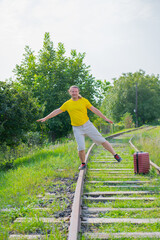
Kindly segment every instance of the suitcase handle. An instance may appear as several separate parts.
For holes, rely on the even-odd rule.
[[[139,173],[138,158],[138,151],[136,154],[136,159],[137,169],[137,173]]]

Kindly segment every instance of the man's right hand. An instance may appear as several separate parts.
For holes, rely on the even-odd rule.
[[[45,118],[43,118],[35,121],[39,122],[44,122],[48,119]]]

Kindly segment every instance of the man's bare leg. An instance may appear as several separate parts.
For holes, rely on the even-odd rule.
[[[79,157],[82,163],[85,163],[85,150],[82,150],[77,153],[79,153]]]
[[[118,162],[121,162],[122,160],[122,158],[117,154],[116,153],[111,145],[108,141],[104,141],[106,142],[102,143],[103,147],[111,153]]]
[[[111,145],[107,140],[106,142],[102,143],[103,147],[107,150],[114,156],[116,153]]]
[[[85,159],[85,150],[82,150],[77,153],[79,153],[79,157],[80,159],[82,164],[80,165],[79,170],[82,170],[86,168]]]

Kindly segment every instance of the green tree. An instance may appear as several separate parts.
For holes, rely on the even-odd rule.
[[[118,79],[114,79],[113,85],[109,93],[107,93],[104,101],[102,105],[105,106],[105,110],[106,114],[110,115],[116,122],[120,121],[122,116],[127,112],[133,116],[135,122],[136,92],[136,84],[137,82],[138,100],[138,119],[139,125],[149,122],[151,122],[160,117],[160,83],[159,76],[151,75],[146,75],[143,70],[137,71],[139,72],[122,74]]]
[[[28,91],[32,91],[34,95],[38,100],[41,105],[45,103],[45,110],[44,115],[48,114],[55,109],[58,108],[66,101],[70,98],[68,90],[71,85],[78,85],[81,90],[81,94],[85,97],[90,100],[93,105],[97,106],[100,102],[100,96],[99,91],[100,85],[90,73],[90,66],[86,66],[84,62],[85,54],[77,53],[76,50],[71,50],[71,53],[69,57],[66,57],[65,52],[66,52],[63,44],[59,42],[57,49],[54,49],[49,33],[45,33],[44,37],[43,48],[39,52],[37,57],[35,57],[33,52],[29,48],[25,48],[26,53],[24,54],[24,58],[19,66],[18,64],[14,70],[15,74],[16,80],[25,86]],[[71,129],[69,117],[67,113],[63,113],[55,118],[49,120],[47,124],[48,130],[52,133],[52,137],[58,137],[65,136]]]
[[[35,122],[35,121],[38,117],[42,116],[43,109],[44,108],[39,105],[37,99],[33,98],[32,94],[21,87],[17,85],[12,82],[9,83],[5,82],[0,82],[0,142],[2,143],[6,142],[5,143],[9,145],[15,145],[19,143],[19,142],[27,131],[35,131],[37,126]]]
[[[14,70],[13,71],[16,75],[16,81],[24,85],[22,86],[27,86],[29,91],[31,89],[34,87],[34,79],[37,71],[36,56],[34,55],[34,51],[33,51],[28,47],[30,46],[26,46],[25,49],[25,54],[23,54],[23,58],[20,65],[17,64]]]
[[[97,80],[97,84],[99,85],[99,92],[100,98],[99,96],[100,102],[100,109],[102,113],[107,114],[105,115],[109,118],[111,118],[111,114],[108,113],[110,112],[106,112],[106,108],[108,105],[108,103],[106,101],[106,97],[109,93],[110,95],[110,91],[112,87],[110,82],[106,81],[107,80],[101,81],[102,80]],[[98,129],[98,130],[104,134],[109,133],[112,128],[110,124],[105,121],[101,118],[97,117],[99,116],[94,115],[94,124]]]

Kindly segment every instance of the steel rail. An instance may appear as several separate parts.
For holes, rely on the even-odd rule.
[[[80,231],[80,225],[81,221],[80,217],[81,213],[81,196],[83,192],[83,187],[84,177],[86,173],[86,169],[80,171],[75,192],[72,208],[72,211],[70,220],[70,224],[69,231],[68,240],[77,240],[79,231]],[[87,165],[89,155],[92,149],[95,144],[94,142],[90,147],[86,155],[85,161]]]
[[[77,182],[75,193],[72,207],[72,211],[70,221],[69,232],[68,236],[68,240],[76,240],[78,239],[78,235],[80,231],[81,221],[81,211],[82,199],[81,197],[83,192],[83,188],[84,178],[86,173],[86,169],[80,171]],[[141,129],[148,127],[146,125],[145,127],[141,127],[133,129],[118,133],[110,135],[105,138],[106,140],[108,139],[122,135],[126,133],[132,132]],[[95,144],[94,142],[90,147],[86,155],[85,161],[86,163],[87,164],[89,157],[90,154],[92,149]]]

